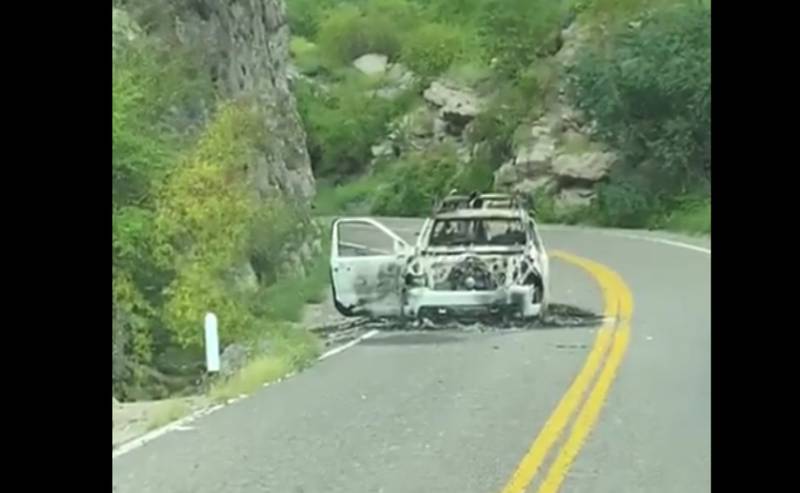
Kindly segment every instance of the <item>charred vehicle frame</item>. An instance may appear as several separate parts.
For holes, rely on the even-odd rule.
[[[473,195],[469,196],[451,195],[439,202],[418,233],[416,245],[411,246],[398,235],[374,219],[363,217],[338,219],[333,223],[331,259],[331,280],[335,306],[345,316],[426,318],[498,315],[528,319],[542,316],[547,308],[549,289],[549,259],[534,218],[516,197],[502,194]],[[383,245],[370,245],[370,238],[375,238],[375,230],[382,235]],[[358,241],[344,241],[343,229],[349,230]]]

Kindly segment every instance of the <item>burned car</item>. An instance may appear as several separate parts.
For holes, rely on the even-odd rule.
[[[526,209],[494,194],[466,200],[448,197],[424,223],[417,237],[416,245],[410,245],[397,234],[379,222],[369,218],[345,218],[334,221],[332,236],[331,277],[335,306],[345,316],[428,318],[493,315],[509,316],[527,319],[541,316],[546,309],[548,296],[549,260],[534,219]]]

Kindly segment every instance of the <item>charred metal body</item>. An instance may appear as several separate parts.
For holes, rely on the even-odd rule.
[[[332,282],[336,307],[344,315],[390,316],[417,318],[434,315],[440,317],[485,313],[529,319],[541,316],[546,309],[548,296],[549,261],[534,219],[510,197],[497,194],[479,196],[474,194],[468,197],[451,196],[448,207],[440,205],[422,227],[416,244],[413,248],[383,225],[369,218],[340,219],[334,223],[331,263]],[[362,244],[365,254],[348,257],[342,253],[355,244],[342,239],[341,226],[360,225],[390,236],[393,247],[390,251],[378,251]]]

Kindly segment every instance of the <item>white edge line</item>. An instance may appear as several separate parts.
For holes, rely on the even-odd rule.
[[[345,344],[336,347],[329,350],[320,356],[319,355],[318,362],[326,359],[354,346],[362,341],[373,337],[379,333],[379,330],[375,329],[364,334]]]
[[[225,406],[220,404],[211,407],[199,410],[191,414],[157,429],[150,431],[139,437],[124,443],[112,451],[112,460],[153,440],[171,431],[176,431],[181,429],[198,418],[213,413]]]
[[[209,415],[227,406],[220,404],[202,409],[169,424],[146,433],[139,437],[124,443],[112,450],[112,460],[140,447],[149,442],[172,431],[188,431],[188,424],[203,416]],[[376,335],[381,331],[374,329],[342,345],[331,349],[319,356],[317,360],[321,361],[344,351],[363,341]],[[227,405],[243,400],[246,396],[240,396],[229,401]],[[296,374],[296,372],[292,372],[277,381],[284,380]],[[265,383],[265,387],[271,385]]]
[[[597,229],[570,228],[560,227],[555,225],[542,225],[542,230],[573,232],[579,232],[594,233],[604,235],[651,242],[664,244],[687,249],[711,255],[711,249],[673,240],[656,237],[651,237],[605,230]]]

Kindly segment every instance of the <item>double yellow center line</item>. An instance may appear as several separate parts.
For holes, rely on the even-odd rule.
[[[605,323],[598,331],[596,340],[583,367],[551,415],[501,493],[523,493],[535,478],[550,451],[562,435],[573,416],[578,413],[570,431],[538,489],[538,493],[554,493],[558,491],[570,467],[595,423],[629,343],[630,333],[630,321],[633,310],[632,294],[620,276],[602,264],[563,252],[553,252],[553,257],[572,263],[589,272],[599,284],[603,294]]]

